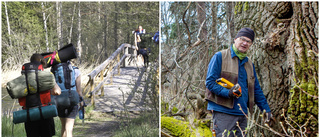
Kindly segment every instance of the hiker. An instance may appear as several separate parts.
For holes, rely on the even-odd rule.
[[[264,122],[269,123],[272,116],[269,106],[261,88],[255,71],[255,68],[251,60],[247,57],[247,53],[254,40],[255,35],[253,30],[249,28],[242,28],[238,33],[234,39],[234,44],[229,48],[216,53],[212,58],[208,66],[208,70],[206,80],[206,98],[208,102],[207,110],[212,111],[213,129],[215,131],[217,137],[221,137],[224,131],[227,130],[226,135],[230,131],[232,137],[234,136],[232,131],[236,130],[236,136],[241,136],[246,132],[240,132],[245,130],[247,126],[247,119],[243,113],[248,114],[248,107],[251,114],[253,111],[253,105],[257,104],[261,111],[265,110],[266,118]],[[234,84],[233,88],[228,89],[216,83],[218,78],[223,78]],[[239,129],[236,122],[238,121],[241,129]],[[240,105],[243,112],[240,109],[239,105]]]
[[[51,118],[43,119],[36,121],[29,121],[25,122],[25,130],[28,137],[50,137],[55,135],[55,129],[54,120],[52,116]],[[55,85],[53,89],[46,91],[40,92],[40,97],[39,95],[42,104],[41,106],[43,107],[49,105],[50,99],[50,94],[52,95],[60,95],[61,91],[58,85],[55,82]],[[31,57],[30,62],[34,64],[39,64],[40,71],[42,71],[44,65],[45,67],[46,63],[43,58],[44,57],[39,54],[33,54]],[[31,106],[38,107],[38,105],[30,105],[36,102],[33,100],[37,100],[39,98],[33,98],[31,95],[24,98],[19,98],[19,104],[27,108],[30,108],[26,106]],[[32,95],[37,96],[38,95],[34,94]],[[30,98],[30,99],[27,98],[31,97]],[[28,102],[26,101],[29,100]]]
[[[57,84],[60,86],[61,90],[61,95],[56,97],[57,108],[58,110],[58,115],[60,119],[62,127],[61,128],[61,136],[64,137],[72,137],[73,128],[74,124],[74,121],[77,115],[79,107],[78,106],[79,101],[83,100],[82,96],[81,87],[81,77],[79,68],[75,67],[71,65],[70,61],[60,63],[56,65],[52,66],[51,71],[55,75]],[[80,108],[84,106],[80,103]]]
[[[143,39],[141,38],[142,34],[145,34],[145,29],[141,28],[143,27],[139,25],[138,29],[136,30],[135,30],[137,42],[137,46],[136,48],[137,50],[138,62],[140,62],[144,64],[144,67],[147,67],[148,63],[148,55],[151,51],[150,48],[146,48],[146,39]],[[141,56],[142,54],[142,58],[141,60]]]
[[[144,34],[145,34],[145,29],[143,29],[141,25],[139,25],[137,30],[135,30],[137,42],[138,49],[140,49],[140,43],[142,40],[141,39],[141,35]]]

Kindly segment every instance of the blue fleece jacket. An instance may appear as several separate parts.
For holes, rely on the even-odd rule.
[[[238,82],[241,87],[242,92],[242,96],[238,98],[234,98],[234,105],[233,109],[230,109],[226,107],[222,106],[210,101],[208,101],[208,105],[207,110],[212,110],[229,114],[234,115],[244,115],[237,104],[240,104],[243,110],[247,115],[248,99],[248,92],[247,79],[247,75],[246,71],[244,67],[245,63],[249,61],[247,57],[245,59],[241,60],[239,58],[238,78]],[[229,95],[229,89],[223,87],[215,82],[216,79],[220,78],[221,74],[222,56],[221,52],[217,52],[211,59],[208,68],[206,80],[206,87],[212,92],[219,96],[226,97],[224,98],[229,98],[228,93]],[[253,67],[255,79],[254,96],[255,104],[257,104],[261,111],[266,110],[266,112],[270,112],[270,110],[269,106],[258,81],[254,65],[253,66]],[[231,47],[231,57],[237,56]]]

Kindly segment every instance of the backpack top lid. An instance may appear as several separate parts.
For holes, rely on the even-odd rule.
[[[29,62],[31,63],[26,63],[22,66],[22,70],[21,73],[23,74],[27,72],[27,73],[31,72],[35,72],[37,70],[43,71],[44,69],[43,70],[43,65],[41,63],[37,62]]]

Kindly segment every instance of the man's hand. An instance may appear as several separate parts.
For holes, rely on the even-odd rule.
[[[242,94],[240,90],[239,89],[241,88],[239,84],[237,84],[233,86],[229,91],[229,97],[237,97],[237,98],[241,97]]]
[[[271,122],[271,118],[273,118],[272,113],[271,112],[265,113],[266,114],[265,121],[264,120],[265,124],[269,124],[267,125],[271,126],[270,123]]]

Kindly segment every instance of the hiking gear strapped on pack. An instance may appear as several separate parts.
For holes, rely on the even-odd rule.
[[[69,44],[63,47],[57,51],[52,52],[48,53],[44,53],[40,54],[45,57],[44,58],[47,64],[48,65],[44,66],[46,68],[52,66],[53,66],[62,62],[66,62],[71,59],[77,58],[77,54],[76,50],[73,45],[72,43]]]
[[[79,95],[76,90],[75,77],[75,73],[74,69],[78,69],[77,68],[72,66],[70,62],[69,61],[67,62],[60,63],[58,64],[53,66],[51,70],[51,72],[53,72],[54,73],[56,82],[61,89],[61,94],[57,96],[54,96],[56,105],[57,105],[58,109],[62,109],[69,108],[69,107],[77,105],[79,102]]]
[[[20,84],[22,83],[26,83],[26,79],[23,71],[22,74],[22,75],[10,81],[6,84],[6,88],[9,94],[12,99],[15,99],[27,96],[28,92],[27,91],[27,85],[25,84]],[[54,75],[50,72],[42,71],[38,71],[39,87],[40,92],[43,92],[53,88],[55,84]],[[28,73],[28,77],[29,89],[31,94],[35,94],[37,91],[37,84],[35,75],[36,75],[34,70],[33,70]]]
[[[234,85],[234,84],[224,78],[220,78],[216,80],[216,84],[217,83],[222,86],[228,89],[230,89],[229,92],[229,96],[232,97],[237,97],[237,98],[241,97],[242,93],[241,92],[241,88],[239,84]]]
[[[40,93],[40,87],[39,72],[43,70],[43,68],[41,64],[32,62],[33,63],[28,63],[24,64],[22,68],[23,70],[22,72],[25,76],[25,81],[27,90],[27,94],[25,97],[19,98],[19,102],[21,106],[22,105],[24,110],[16,111],[14,113],[13,117],[13,121],[14,123],[18,123],[32,121],[48,118],[57,116],[57,111],[55,106],[48,106],[48,104],[51,100],[50,95],[50,90],[45,91]],[[36,89],[36,93],[32,94],[30,85],[32,85],[32,80],[29,80],[29,75],[34,77],[36,85],[35,84]],[[34,73],[34,75],[30,74]]]
[[[55,98],[55,102],[59,110],[60,109],[65,109],[70,107],[73,106],[77,105],[79,102],[79,96],[77,92],[75,91],[77,90],[61,90],[61,94],[60,95],[53,97]]]
[[[41,112],[39,108],[33,108],[29,109],[30,121],[34,121],[41,120],[41,116],[43,116],[43,119],[45,119],[57,116],[58,114],[57,109],[55,105],[51,105],[47,106],[41,107]],[[25,122],[27,122],[27,112],[28,114],[27,110],[19,110],[21,111],[17,111],[13,112],[13,123],[15,124]]]

